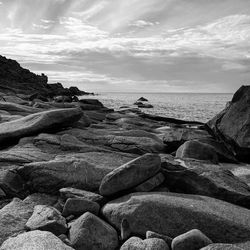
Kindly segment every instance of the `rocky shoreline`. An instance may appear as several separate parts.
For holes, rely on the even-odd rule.
[[[114,249],[181,250],[250,249],[250,159],[250,105],[250,86],[242,86],[235,94],[231,102],[221,113],[206,124],[156,116],[148,115],[138,108],[123,108],[116,110],[106,108],[97,99],[84,99],[70,103],[48,100],[44,101],[37,96],[31,101],[9,92],[4,94],[9,99],[0,102],[0,140],[1,144],[0,163],[0,250],[21,249],[43,249],[110,250]]]

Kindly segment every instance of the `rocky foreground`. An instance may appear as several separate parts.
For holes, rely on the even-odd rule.
[[[148,115],[136,108],[124,108],[116,111],[105,108],[98,100],[83,99],[77,102],[68,103],[42,100],[38,98],[28,101],[8,92],[9,100],[0,102],[0,142],[1,147],[0,160],[0,250],[66,249],[87,250],[137,249],[158,250],[187,250],[250,249],[250,168],[247,163],[250,159],[250,86],[243,86],[237,92],[224,111],[206,124]]]

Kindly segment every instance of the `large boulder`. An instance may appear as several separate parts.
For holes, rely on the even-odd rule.
[[[162,162],[161,166],[166,179],[166,184],[169,189],[173,192],[195,194],[204,195],[227,201],[228,202],[243,206],[250,208],[250,187],[244,182],[237,177],[232,174],[229,170],[225,169],[218,165],[208,164],[204,164],[200,162],[196,161],[186,161],[181,164],[179,162],[168,159],[162,155]]]
[[[65,244],[58,238],[53,234],[49,232],[42,231],[36,230],[37,231],[33,231],[24,233],[12,238],[10,238],[3,243],[0,249],[1,250],[45,250],[43,249],[50,250],[72,250],[74,249],[70,247]]]
[[[61,128],[66,127],[77,121],[81,118],[82,114],[81,110],[77,108],[71,109],[64,109],[52,110],[36,113],[17,120],[0,124],[0,143],[8,142],[12,140],[16,140],[22,137],[28,136],[52,130],[58,130]]]
[[[154,154],[146,154],[133,160],[125,164],[114,170],[105,176],[102,181],[99,189],[101,194],[105,196],[113,195],[117,193],[131,188],[145,181],[156,174],[160,169],[161,161],[159,156]]]
[[[229,148],[233,151],[240,160],[246,161],[250,162],[249,154],[250,154],[250,100],[250,86],[242,86],[234,95],[231,102],[227,106],[224,110],[207,123],[207,124],[212,130],[216,136],[226,143]]]
[[[102,209],[102,213],[109,223],[119,228],[121,223],[124,218],[128,221],[130,228],[132,234],[137,234],[144,236],[148,230],[167,235],[173,238],[195,228],[201,231],[214,242],[228,243],[245,241],[249,239],[250,227],[249,221],[250,219],[250,210],[236,206],[226,202],[203,196],[178,194],[174,193],[154,192],[152,193],[133,193],[110,202],[105,205]]]
[[[118,245],[118,238],[116,230],[111,226],[96,216],[88,212],[87,212],[70,224],[69,237],[71,243],[75,250],[87,250],[85,249],[93,250],[100,250],[98,249],[107,250],[113,250],[117,249]]]

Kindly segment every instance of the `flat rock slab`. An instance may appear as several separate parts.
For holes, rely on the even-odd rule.
[[[53,234],[49,232],[45,232],[36,230],[30,232],[24,233],[12,238],[10,238],[4,242],[0,249],[1,250],[45,250],[43,249],[50,250],[72,250],[74,249],[70,247],[65,244],[58,238]]]
[[[144,236],[148,230],[167,235],[171,237],[175,237],[195,228],[201,231],[214,242],[230,243],[241,242],[249,240],[250,230],[250,210],[236,206],[226,202],[204,196],[159,192],[153,193],[134,193],[117,199],[106,204],[102,209],[102,213],[109,223],[113,224],[118,230],[123,218],[127,218],[131,232],[137,234]]]
[[[105,176],[102,181],[99,190],[101,195],[107,196],[129,189],[145,181],[156,174],[160,169],[161,161],[159,156],[155,154],[146,154],[133,160],[125,164],[114,170]]]
[[[72,109],[64,109],[52,110],[36,113],[13,121],[0,124],[0,141],[1,143],[12,140],[16,140],[22,137],[33,135],[42,132],[46,132],[46,131],[55,129],[57,130],[61,128],[66,127],[80,119],[82,115],[82,111],[76,107]]]

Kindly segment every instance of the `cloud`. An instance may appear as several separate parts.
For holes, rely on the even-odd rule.
[[[158,22],[151,22],[143,20],[137,20],[137,21],[130,23],[129,26],[139,28],[151,27],[157,25],[161,24]]]

